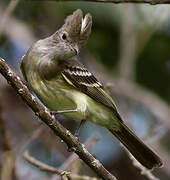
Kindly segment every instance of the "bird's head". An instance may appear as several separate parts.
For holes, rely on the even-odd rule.
[[[89,13],[85,15],[84,19],[83,16],[83,14],[81,10],[79,9],[78,9],[71,15],[66,18],[64,25],[51,36],[52,40],[53,40],[53,44],[55,47],[55,49],[59,58],[64,60],[65,59],[72,57],[76,55],[80,52],[80,50],[86,43],[91,32],[92,20],[92,18],[90,14]]]

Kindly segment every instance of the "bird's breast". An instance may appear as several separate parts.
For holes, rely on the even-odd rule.
[[[62,76],[58,76],[53,79],[47,80],[45,80],[40,77],[34,73],[28,77],[31,77],[29,81],[32,89],[37,96],[45,106],[51,110],[56,111],[58,110],[77,109],[77,113],[74,112],[70,113],[65,113],[65,115],[75,119],[81,120],[81,119],[85,118],[86,114],[87,106],[87,98],[85,94],[83,94],[75,89],[74,87],[70,85],[66,82],[65,81]]]

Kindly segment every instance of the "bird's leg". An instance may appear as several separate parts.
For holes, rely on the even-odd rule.
[[[81,127],[82,128],[86,121],[84,118],[83,121],[82,119],[76,130],[74,134],[74,136],[76,136],[78,138],[80,131]]]
[[[55,115],[65,113],[77,112],[77,109],[69,109],[67,110],[62,110],[54,111],[50,111],[51,115]]]

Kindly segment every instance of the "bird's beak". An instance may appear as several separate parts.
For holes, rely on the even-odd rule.
[[[71,49],[75,52],[75,55],[78,55],[80,51],[79,52],[79,47],[76,45],[71,45]]]
[[[73,45],[75,46],[73,47],[76,52],[77,56],[78,55],[80,51],[79,52],[79,47],[77,45]]]

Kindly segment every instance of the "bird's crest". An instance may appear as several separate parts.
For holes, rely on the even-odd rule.
[[[89,13],[85,15],[84,19],[83,16],[82,10],[78,9],[71,15],[66,18],[65,23],[62,27],[62,30],[65,30],[74,41],[78,42],[80,46],[84,45],[86,43],[91,32],[92,21],[92,17]]]

